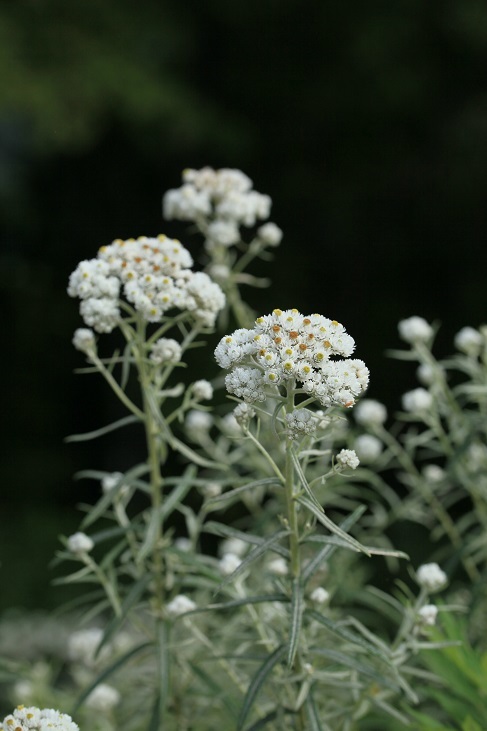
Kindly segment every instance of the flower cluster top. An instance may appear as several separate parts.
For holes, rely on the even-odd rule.
[[[252,189],[252,180],[239,170],[226,168],[215,170],[209,166],[200,170],[188,169],[183,172],[183,184],[180,188],[168,190],[163,197],[163,214],[166,219],[176,219],[186,221],[211,221],[206,232],[211,240],[224,246],[230,246],[240,240],[238,226],[243,225],[249,227],[254,226],[257,221],[268,218],[271,206],[271,198]],[[273,224],[267,224],[267,228],[263,232],[263,236],[269,238],[270,245],[278,245],[282,232]]]
[[[227,390],[247,402],[264,401],[268,392],[266,388],[294,379],[302,387],[303,391],[313,396],[324,406],[339,405],[349,407],[354,405],[356,397],[367,388],[369,372],[363,361],[349,358],[355,347],[354,341],[341,324],[318,314],[303,316],[297,309],[285,310],[275,309],[272,314],[257,318],[253,329],[240,329],[222,338],[215,351],[216,360],[222,368],[232,368],[225,380]]]
[[[53,709],[39,709],[36,707],[26,707],[19,705],[13,712],[4,718],[3,722],[0,722],[0,731],[79,731],[78,725],[74,722],[70,716]]]
[[[159,322],[167,311],[173,308],[190,311],[196,320],[204,326],[212,326],[218,313],[225,305],[225,297],[219,286],[205,273],[191,271],[193,260],[186,248],[179,241],[160,235],[156,238],[143,237],[125,240],[117,239],[110,245],[101,247],[95,259],[82,261],[70,276],[68,294],[81,299],[80,312],[87,325],[102,333],[112,332],[120,320],[120,298],[122,293],[147,322]]]

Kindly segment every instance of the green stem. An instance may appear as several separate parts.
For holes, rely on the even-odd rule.
[[[111,373],[107,369],[97,355],[93,353],[90,357],[102,375],[109,384],[122,403],[135,415],[141,420],[143,421],[145,418],[144,412],[139,409],[128,397],[119,385]]]

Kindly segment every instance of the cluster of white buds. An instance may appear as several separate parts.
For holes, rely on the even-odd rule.
[[[190,598],[185,595],[180,594],[174,597],[166,606],[166,610],[169,617],[174,618],[191,611],[195,610],[197,606]]]
[[[423,318],[418,316],[413,316],[409,318],[401,321],[398,324],[399,337],[406,342],[412,345],[422,343],[426,343],[430,341],[434,335],[434,331],[430,324]]]
[[[474,358],[478,356],[485,341],[482,332],[471,327],[466,326],[457,333],[454,339],[454,343],[456,348],[467,355]]]
[[[383,444],[378,438],[370,434],[361,434],[356,439],[354,443],[354,449],[360,461],[364,464],[370,464],[376,461],[381,454],[383,449]]]
[[[417,388],[402,395],[402,405],[405,411],[412,413],[419,413],[424,412],[431,408],[433,401],[433,396],[429,391],[423,388]]]
[[[94,548],[94,543],[92,539],[83,532],[77,532],[68,537],[67,542],[67,546],[70,551],[75,554],[81,554],[90,552]]]
[[[68,714],[65,714],[53,709],[40,709],[36,707],[26,707],[19,704],[12,714],[7,715],[0,724],[0,731],[47,731],[48,729],[54,731],[79,731],[79,727]]]
[[[354,340],[340,323],[317,314],[303,316],[297,309],[285,310],[275,309],[272,314],[257,318],[253,329],[242,328],[222,338],[215,351],[216,360],[223,369],[233,368],[225,379],[227,390],[249,403],[266,400],[267,395],[276,395],[276,388],[282,383],[298,383],[304,391],[315,398],[324,406],[339,405],[347,407],[353,406],[357,397],[364,391],[368,384],[369,372],[363,361],[349,358],[355,347]]]
[[[312,412],[304,407],[300,409],[296,409],[290,413],[286,414],[286,430],[289,440],[298,439],[306,435],[311,435],[315,433],[317,426],[317,420]]]
[[[164,365],[177,363],[181,360],[182,350],[181,345],[175,340],[171,338],[159,338],[154,344],[151,349],[150,360],[159,365]]]
[[[211,219],[208,235],[209,239],[224,246],[230,246],[239,241],[240,237],[238,229],[238,225],[254,226],[256,221],[266,219],[270,214],[271,200],[269,196],[258,193],[252,189],[253,181],[240,170],[224,168],[217,170],[210,167],[205,167],[200,170],[190,169],[183,171],[183,184],[180,188],[168,190],[163,197],[163,215],[167,220],[174,219],[185,221],[198,221],[202,219]],[[276,232],[272,231],[272,237],[276,240]],[[269,236],[269,231],[263,233]]]
[[[347,469],[345,468],[355,469],[359,466],[360,462],[359,458],[354,450],[347,449],[343,449],[336,455],[336,464],[338,469]]]
[[[427,563],[429,564],[424,564],[419,567],[416,574],[418,583],[420,586],[430,593],[436,592],[442,589],[446,584],[448,580],[447,576],[443,570],[435,563]]]
[[[161,235],[156,238],[140,237],[136,240],[115,240],[111,245],[101,247],[95,259],[82,261],[70,276],[68,294],[81,299],[80,312],[86,324],[101,333],[111,332],[121,320],[120,300],[122,293],[143,319],[149,322],[160,322],[167,311],[176,308],[189,311],[201,326],[212,326],[219,311],[224,307],[225,297],[220,287],[205,273],[192,271],[193,260],[188,251],[179,241]],[[84,345],[78,336],[76,346]]]
[[[365,427],[371,427],[383,425],[387,418],[387,411],[385,406],[381,403],[372,399],[362,399],[354,411],[355,419],[357,423]]]

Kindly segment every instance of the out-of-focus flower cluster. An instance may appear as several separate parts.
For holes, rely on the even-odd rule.
[[[242,328],[222,338],[215,351],[216,360],[222,368],[233,368],[225,379],[227,390],[249,403],[265,400],[268,389],[293,380],[301,385],[303,391],[314,397],[324,406],[336,405],[353,406],[357,397],[364,391],[368,384],[369,372],[363,361],[349,358],[355,347],[354,340],[340,323],[317,314],[303,316],[297,309],[285,310],[275,309],[272,314],[257,318],[253,329]]]
[[[208,238],[215,243],[225,246],[231,246],[240,240],[238,225],[250,227],[269,216],[271,204],[270,197],[252,190],[253,181],[240,170],[223,168],[217,171],[207,166],[200,170],[188,169],[183,172],[183,185],[179,188],[167,191],[163,199],[163,213],[166,220],[175,219],[186,221],[197,221],[201,219],[211,219],[208,232]],[[283,233],[276,227],[271,229],[267,228],[261,233],[270,245],[277,245]]]
[[[69,278],[68,295],[81,298],[80,312],[86,325],[101,333],[111,332],[118,324],[121,317],[120,300],[122,292],[126,299],[147,322],[159,322],[167,311],[173,309],[188,310],[202,326],[212,326],[218,313],[225,305],[225,297],[219,286],[205,273],[192,271],[193,260],[188,251],[179,241],[161,235],[156,238],[140,237],[136,240],[132,239],[125,240],[117,239],[110,245],[101,247],[95,259],[81,261]],[[84,331],[85,341],[88,334]]]
[[[53,709],[40,709],[33,706],[28,708],[20,704],[12,714],[7,715],[0,724],[0,731],[47,731],[51,729],[54,731],[79,731],[78,725],[74,722],[70,716]]]

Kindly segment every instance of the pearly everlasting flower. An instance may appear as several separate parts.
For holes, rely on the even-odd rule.
[[[402,403],[404,410],[413,413],[423,412],[431,408],[433,402],[433,398],[430,392],[423,388],[417,388],[402,395]]]
[[[115,472],[104,475],[102,478],[101,481],[102,492],[105,493],[109,492],[115,488],[119,485],[124,476],[122,472]],[[120,491],[126,491],[126,486],[122,486]]]
[[[189,538],[185,537],[179,537],[174,540],[174,547],[182,552],[187,553],[192,550],[192,542]]]
[[[216,482],[209,482],[202,486],[201,490],[204,496],[209,499],[217,497],[221,494],[222,488],[220,484]]]
[[[182,350],[181,345],[176,340],[169,338],[161,338],[155,342],[151,349],[150,359],[155,363],[160,364],[171,364],[179,362],[181,360]]]
[[[197,606],[190,598],[185,595],[180,594],[176,596],[166,605],[166,609],[167,613],[170,617],[174,618],[191,611],[195,610]]]
[[[270,246],[278,246],[281,242],[283,235],[282,231],[275,223],[269,222],[258,228],[257,233],[260,239],[265,243]]]
[[[267,569],[272,573],[278,576],[287,576],[288,572],[288,567],[287,563],[284,558],[279,557],[269,561],[267,565]]]
[[[423,476],[426,481],[433,483],[437,483],[444,479],[446,475],[445,471],[440,466],[433,464],[429,464],[424,467],[422,471]]]
[[[206,380],[202,379],[193,383],[193,394],[195,399],[199,401],[206,400],[211,400],[213,396],[213,388],[210,382]]]
[[[455,336],[454,341],[455,347],[459,350],[472,357],[477,357],[480,352],[484,340],[480,331],[468,326],[461,329]]]
[[[71,661],[77,662],[90,667],[94,666],[99,658],[96,657],[98,648],[103,638],[103,631],[99,628],[88,628],[72,633],[68,641],[68,656]],[[105,646],[99,655],[106,657],[109,652],[108,646]]]
[[[222,557],[227,554],[232,554],[238,557],[242,557],[248,549],[248,544],[243,540],[239,538],[235,537],[224,539],[220,545],[220,553]]]
[[[372,399],[363,399],[358,404],[354,410],[354,416],[357,423],[363,426],[368,427],[383,425],[387,418],[387,411],[385,406],[381,403]]]
[[[272,314],[257,319],[252,329],[242,328],[222,338],[215,351],[215,358],[222,368],[231,369],[225,380],[227,390],[248,403],[265,400],[267,395],[276,396],[276,386],[296,383],[306,392],[318,400],[323,406],[338,405],[350,407],[368,385],[369,372],[362,360],[349,358],[355,347],[354,341],[341,324],[319,315],[302,316],[296,309],[283,311],[277,308]]]
[[[0,724],[0,731],[79,731],[79,727],[68,714],[65,714],[53,709],[40,709],[36,707],[26,707],[20,704],[12,713],[6,716]]]
[[[434,330],[425,319],[417,316],[414,316],[407,319],[400,321],[398,325],[399,335],[401,339],[410,344],[422,343],[427,342],[432,338]]]
[[[220,282],[225,281],[230,277],[231,271],[227,265],[221,264],[211,263],[206,269],[209,275],[215,280]]]
[[[240,427],[247,427],[250,421],[256,414],[255,409],[248,404],[244,402],[237,405],[233,411],[233,415],[235,420]]]
[[[225,168],[217,170],[210,167],[205,167],[200,170],[188,169],[183,172],[183,184],[180,188],[169,190],[163,197],[163,213],[165,218],[172,219],[199,221],[208,218],[212,218],[208,233],[207,244],[215,241],[226,246],[236,243],[240,237],[233,236],[238,225],[252,226],[259,220],[268,218],[272,201],[269,197],[252,190],[252,182],[242,171]]]
[[[107,684],[100,683],[88,696],[85,702],[87,707],[100,712],[105,713],[110,711],[121,701],[121,696],[118,690]]]
[[[234,412],[230,412],[223,417],[220,424],[222,432],[228,437],[237,438],[242,436],[242,428],[241,426],[235,417]]]
[[[311,435],[315,433],[317,425],[317,422],[312,412],[304,407],[300,409],[295,409],[293,412],[286,414],[286,428],[288,439],[297,439],[307,435]]]
[[[336,458],[337,466],[340,468],[346,468],[355,469],[360,465],[360,461],[355,451],[347,449],[343,449],[337,454]]]
[[[330,595],[328,591],[322,587],[317,587],[310,593],[310,599],[318,604],[324,604],[328,602],[330,598]]]
[[[367,434],[364,434],[357,437],[354,443],[354,449],[360,462],[364,464],[370,464],[376,461],[382,452],[383,448],[382,442],[375,436]]]
[[[242,562],[239,556],[233,553],[225,553],[222,557],[219,562],[219,567],[222,574],[227,575],[231,574],[239,567]]]
[[[416,372],[418,379],[423,385],[428,386],[433,384],[437,376],[436,371],[434,367],[427,363],[421,363],[418,367]]]
[[[213,423],[213,418],[209,413],[197,410],[191,410],[187,415],[185,422],[185,425],[188,436],[194,441],[198,441],[208,435]]]
[[[96,345],[95,336],[93,330],[85,328],[78,328],[74,333],[72,341],[73,344],[76,349],[87,354],[96,350]]]
[[[447,576],[439,566],[435,563],[428,563],[420,566],[416,572],[418,584],[429,592],[432,593],[440,590],[447,584]]]
[[[78,532],[68,537],[67,542],[67,546],[70,551],[75,554],[79,554],[86,553],[90,552],[94,547],[94,543],[92,539],[83,532]]]
[[[433,626],[435,625],[438,612],[438,608],[434,605],[429,604],[425,605],[418,610],[418,617],[420,621],[423,625],[429,626]]]
[[[211,326],[225,303],[223,292],[205,273],[191,271],[192,257],[179,241],[161,235],[156,238],[144,237],[125,240],[117,239],[108,246],[101,247],[95,259],[82,261],[70,276],[68,288],[68,295],[81,298],[80,312],[86,324],[98,332],[110,332],[119,324],[121,316],[120,302],[123,296],[146,322],[160,322],[167,311],[175,308],[189,311],[197,322],[205,326]]]
[[[214,243],[228,247],[238,242],[240,239],[239,229],[234,221],[220,220],[215,220],[209,224],[207,231],[208,241],[207,239],[206,247],[211,249],[211,245]]]

